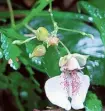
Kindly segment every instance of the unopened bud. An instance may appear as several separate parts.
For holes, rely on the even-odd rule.
[[[37,39],[40,41],[46,41],[47,37],[48,39],[49,34],[47,29],[43,27],[39,27],[36,32]]]
[[[47,42],[48,46],[49,46],[53,45],[51,46],[58,45],[59,41],[59,38],[55,37],[50,37],[47,39]]]
[[[39,45],[35,47],[31,55],[30,54],[30,58],[35,57],[39,57],[45,55],[46,51],[46,49],[44,45]]]

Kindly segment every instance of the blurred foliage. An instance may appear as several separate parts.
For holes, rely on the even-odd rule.
[[[26,111],[26,110],[30,111],[34,109],[35,108],[40,108],[40,104],[41,102],[46,105],[46,103],[42,101],[40,96],[38,95],[43,91],[40,89],[40,85],[34,76],[35,72],[34,73],[34,69],[36,69],[46,74],[50,77],[52,77],[60,74],[59,65],[58,65],[60,57],[65,55],[66,54],[67,54],[65,50],[60,44],[57,46],[50,46],[47,50],[46,54],[45,55],[41,57],[29,58],[29,56],[33,51],[36,46],[41,44],[43,43],[37,40],[33,40],[24,44],[20,45],[16,45],[11,43],[15,40],[20,40],[22,41],[27,39],[28,38],[24,35],[32,33],[24,26],[27,24],[31,27],[35,29],[37,29],[42,26],[46,28],[47,28],[50,33],[54,30],[53,27],[52,21],[50,20],[50,16],[48,12],[44,10],[43,9],[48,5],[51,0],[47,1],[42,0],[38,0],[33,6],[31,10],[15,10],[14,13],[15,17],[18,14],[22,14],[27,17],[22,20],[16,21],[16,24],[12,25],[9,24],[5,26],[1,26],[0,29],[1,34],[0,43],[1,48],[0,49],[0,89],[9,89],[14,96],[15,97],[15,101],[19,110],[22,111]],[[70,29],[72,29],[85,32],[86,33],[91,34],[94,36],[94,40],[86,36],[79,34],[79,33],[63,31],[59,30],[57,35],[60,39],[68,48],[72,53],[79,53],[89,55],[89,58],[85,70],[84,68],[84,72],[90,76],[92,86],[93,85],[101,85],[105,86],[105,67],[104,69],[105,63],[104,49],[105,41],[105,23],[104,0],[98,1],[92,0],[88,0],[88,2],[83,1],[79,1],[78,3],[79,7],[85,14],[75,13],[71,12],[65,12],[55,11],[53,12],[55,20],[58,24],[58,26]],[[98,111],[101,111],[102,106],[100,101],[97,98],[95,94],[89,93],[87,97],[85,105],[86,105],[86,111],[96,111],[94,108],[98,109]],[[8,18],[10,16],[8,12],[0,12],[0,19],[4,20]],[[21,73],[20,74],[19,70],[24,63],[25,69],[29,73],[28,77],[23,76],[26,75]],[[6,67],[9,62],[10,65],[14,70],[10,72],[6,72]],[[40,80],[42,79],[40,76]],[[89,15],[86,14],[87,12]],[[24,103],[24,105],[21,104]],[[26,101],[25,103],[23,102]],[[90,103],[95,103],[93,104]]]
[[[102,103],[101,102],[94,93],[90,92],[88,92],[87,97],[85,102],[86,108],[85,106],[86,111],[102,111]]]

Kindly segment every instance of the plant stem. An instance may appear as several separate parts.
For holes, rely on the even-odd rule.
[[[36,73],[32,70],[32,68],[28,66],[26,68],[30,75],[31,80],[36,84],[34,85],[38,85],[40,88],[40,85],[35,79],[33,75]]]
[[[22,42],[23,43],[21,44],[26,43],[36,38],[36,36],[29,38]]]
[[[55,25],[55,22],[52,11],[52,2],[50,2],[49,5],[49,10],[52,22],[54,26],[55,27],[54,23]]]
[[[19,29],[25,25],[23,24],[28,24],[29,20],[30,21],[39,13],[48,5],[51,0],[50,1],[44,0],[46,1],[42,0],[39,0],[41,1],[39,5],[35,8],[33,8],[29,14],[20,24],[16,25],[16,29]]]
[[[28,25],[26,23],[25,27],[35,34],[36,34],[36,30],[35,30]]]
[[[9,88],[11,91],[11,92],[13,95],[14,96],[17,107],[19,110],[20,111],[25,111],[23,106],[22,105],[20,100],[18,96],[19,95],[18,90],[12,88],[11,85],[12,84],[9,84]]]
[[[88,22],[92,23],[91,22],[93,23],[93,21],[92,17],[87,16],[87,15],[75,13],[69,12],[63,12],[53,11],[55,17],[56,15],[57,18],[64,18],[68,17],[68,19],[78,20]],[[14,10],[14,16],[17,17],[24,17],[29,15],[30,13],[30,11],[28,10]],[[8,18],[9,16],[9,11],[2,11],[4,12],[0,12],[0,18]],[[49,17],[49,15],[48,11],[44,11],[46,10],[42,11],[41,12],[36,14],[35,16],[42,16],[40,17],[45,16]],[[62,15],[66,14],[65,15],[65,16]],[[58,16],[59,14],[59,17]]]
[[[62,28],[63,27],[58,27],[59,30],[69,31],[73,32],[78,33],[84,36],[87,36],[93,39],[94,38],[92,34],[88,34],[84,32],[72,29]]]
[[[29,38],[23,41],[17,40],[15,40],[11,43],[14,44],[21,45],[30,41],[36,38],[36,36]]]
[[[54,27],[54,31],[51,33],[54,34],[56,36],[59,29],[58,24],[57,26],[57,22],[55,22],[52,11],[52,2],[50,2],[49,5],[49,10],[52,22]],[[59,41],[60,44],[64,47],[68,54],[70,54],[70,52],[68,48],[64,45],[62,41]]]
[[[24,110],[23,106],[22,106],[20,101],[18,97],[18,96],[13,95],[15,96],[16,103],[20,111],[24,111]]]
[[[15,27],[15,23],[13,11],[12,7],[11,0],[7,0],[7,2],[10,14],[11,26],[14,27]]]
[[[51,20],[53,24],[54,28],[54,31],[51,33],[56,36],[58,31],[58,27],[57,22],[55,22],[52,11],[52,0],[49,4],[49,10],[51,18]]]
[[[68,54],[71,54],[68,48],[64,45],[62,41],[59,41],[60,44],[64,47]]]

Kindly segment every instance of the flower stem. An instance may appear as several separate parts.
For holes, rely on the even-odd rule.
[[[84,36],[87,36],[93,39],[94,38],[92,34],[88,34],[84,32],[77,30],[70,29],[59,27],[57,28],[60,30],[69,31],[73,32],[78,33]]]
[[[59,41],[60,44],[64,47],[68,54],[71,54],[68,48],[64,45],[62,41]]]
[[[26,43],[36,38],[36,36],[29,38],[22,42],[23,43],[21,44]]]
[[[52,11],[52,2],[50,2],[49,5],[49,10],[51,18],[53,24],[54,26],[55,22]]]
[[[58,24],[57,26],[57,22],[55,22],[52,11],[52,2],[50,2],[49,5],[49,10],[52,22],[54,27],[54,32],[53,30],[52,35],[55,35],[56,36],[59,29]],[[68,54],[70,54],[70,52],[68,48],[64,45],[62,41],[59,41],[60,44],[64,47]]]
[[[23,41],[17,40],[15,40],[11,43],[14,44],[21,45],[30,41],[36,38],[36,36],[29,38]]]
[[[12,7],[11,0],[7,0],[7,2],[10,14],[11,26],[14,27],[15,27],[15,23],[13,10]]]
[[[35,30],[28,25],[26,23],[25,27],[35,34],[36,34],[36,30]]]
[[[54,30],[52,33],[55,37],[56,36],[58,31],[58,27],[57,22],[55,22],[52,11],[52,0],[49,4],[49,10],[51,18],[52,24],[53,22]]]

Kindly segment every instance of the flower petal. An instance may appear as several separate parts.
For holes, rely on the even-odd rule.
[[[90,84],[90,80],[88,76],[86,75],[81,74],[83,73],[78,72],[77,74],[80,79],[80,87],[77,93],[75,94],[73,94],[71,104],[73,109],[77,109],[76,110],[84,108],[84,105],[83,104],[85,100],[88,89]]]
[[[75,53],[76,54],[72,54],[72,56],[76,58],[80,66],[83,67],[85,65],[86,65],[87,58],[90,56],[86,55],[83,55]]]
[[[68,99],[67,92],[65,91],[60,83],[61,81],[61,77],[59,76],[55,76],[57,77],[54,77],[50,79],[47,80],[45,84],[45,91],[46,95],[50,101],[52,103],[67,110],[70,110],[71,109],[71,105]]]
[[[65,65],[70,58],[72,57],[70,53],[69,55],[65,55],[65,56],[60,58],[59,63],[60,68],[61,67]]]
[[[70,70],[81,69],[81,67],[79,65],[78,60],[77,62],[76,58],[72,57],[68,60],[67,65],[68,69]]]

